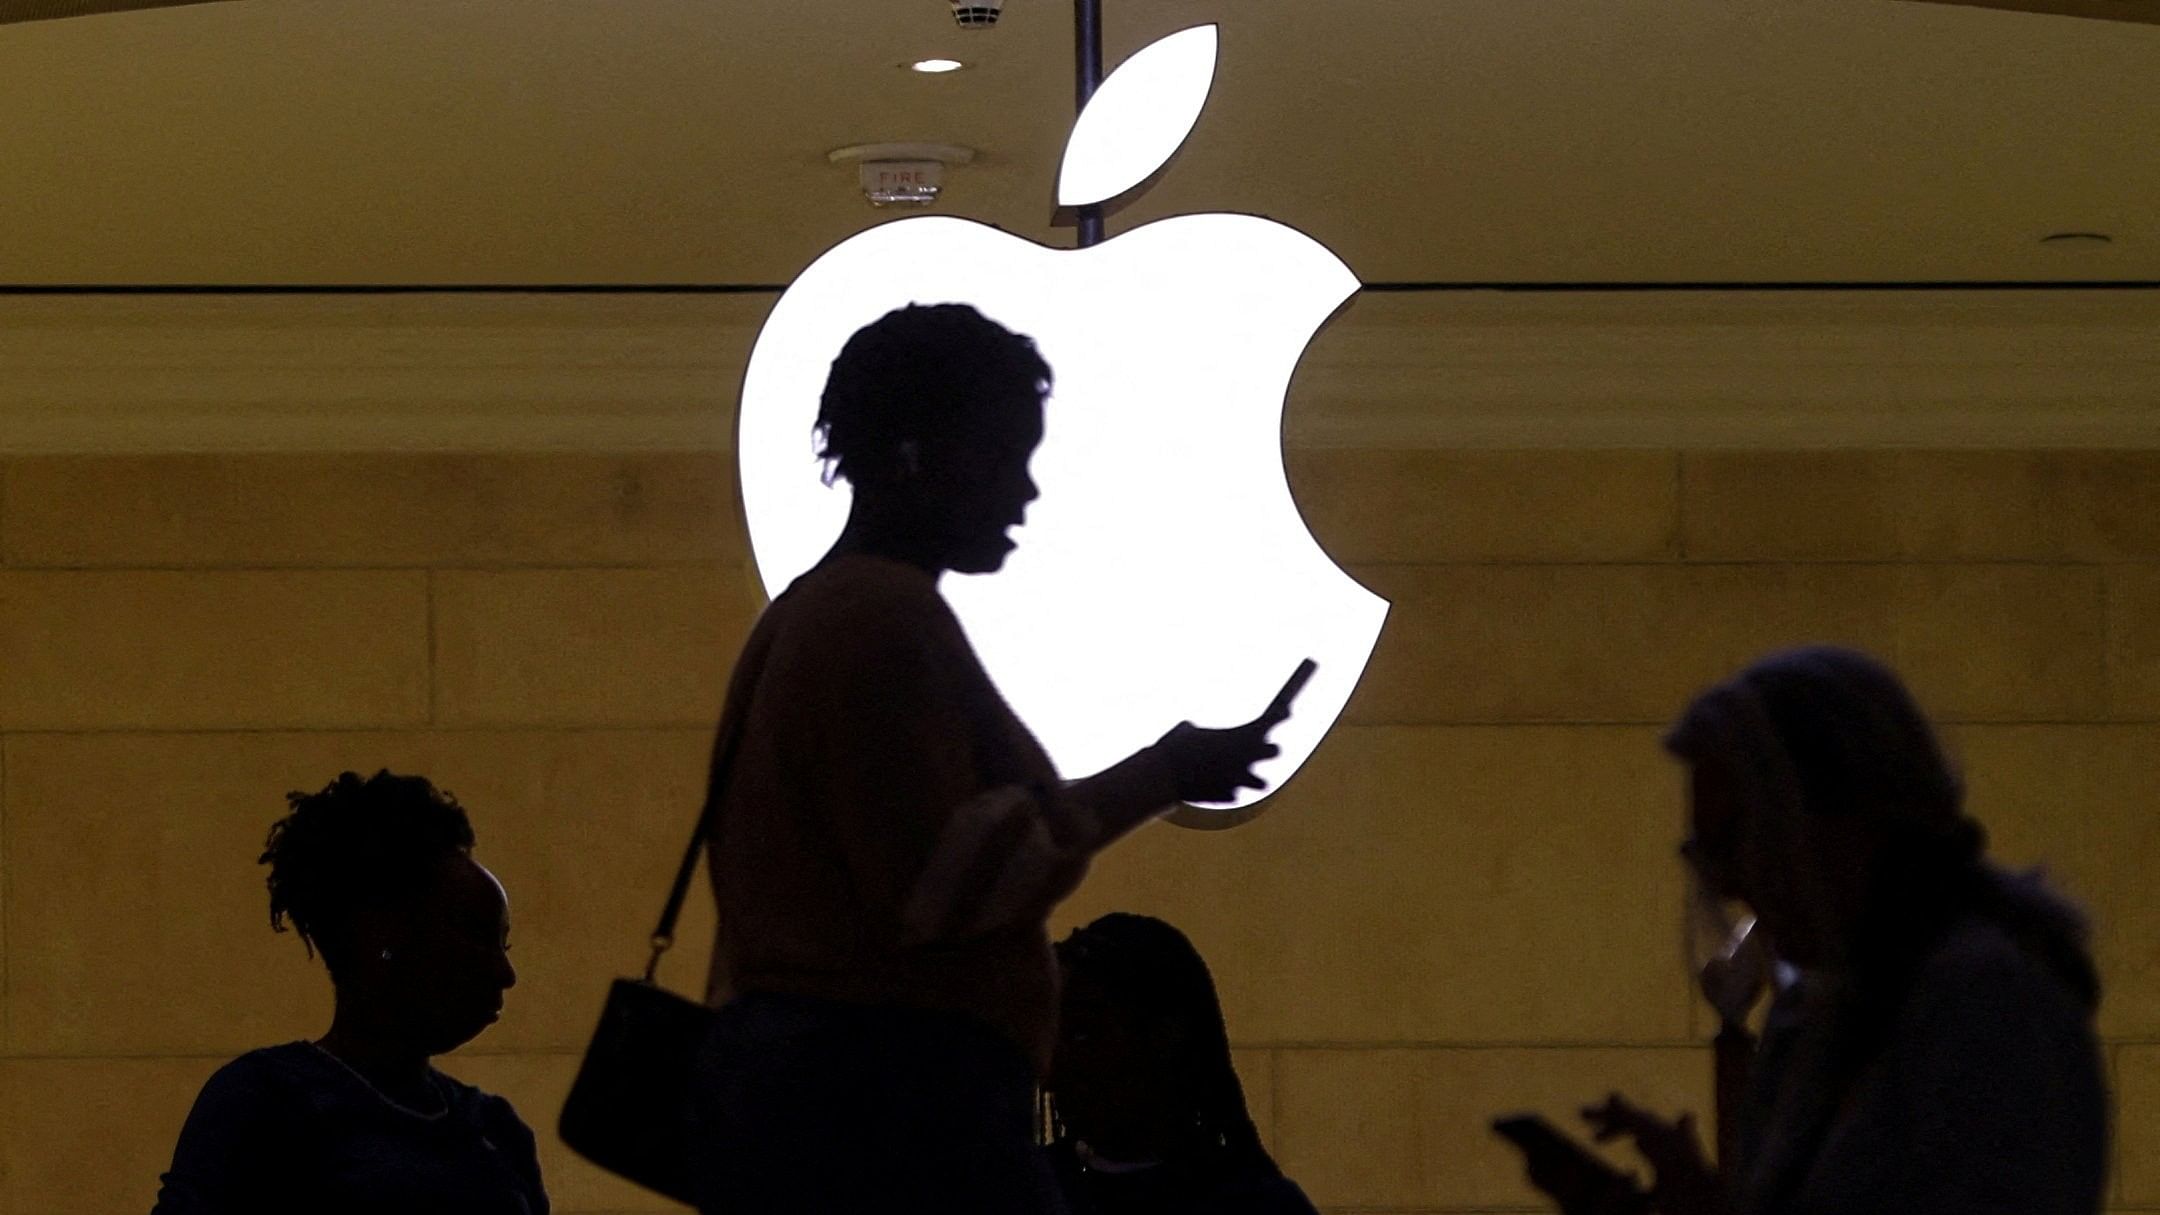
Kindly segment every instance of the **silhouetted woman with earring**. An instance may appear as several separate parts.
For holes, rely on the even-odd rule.
[[[1033,1140],[1033,1091],[1052,1053],[1058,978],[1044,923],[1050,908],[1074,889],[1095,852],[1179,801],[1222,801],[1257,783],[1252,766],[1274,754],[1264,721],[1227,731],[1183,727],[1098,776],[1067,784],[991,683],[937,586],[945,573],[986,574],[1002,567],[1035,489],[1027,465],[1042,436],[1051,372],[1031,342],[962,305],[901,308],[855,334],[838,356],[820,401],[822,454],[853,491],[851,515],[833,550],[770,605],[743,650],[731,684],[716,755],[735,737],[735,762],[713,773],[718,812],[710,847],[720,926],[711,997],[722,1006],[696,1078],[691,1128],[703,1209],[733,1215],[899,1210],[1018,1215],[1060,1209],[1055,1186]],[[1058,645],[1057,622],[1045,621],[1042,645]]]
[[[506,1101],[445,1076],[429,1060],[467,1043],[495,1021],[515,977],[509,962],[507,900],[500,883],[470,855],[475,838],[462,807],[423,778],[381,772],[368,779],[347,771],[317,794],[289,794],[290,813],[272,827],[266,853],[272,927],[290,925],[329,971],[337,995],[332,1025],[322,1038],[255,1050],[224,1066],[207,1081],[181,1133],[153,1215],[544,1215],[549,1211],[532,1134]]]

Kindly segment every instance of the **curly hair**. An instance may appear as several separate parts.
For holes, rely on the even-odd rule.
[[[1212,977],[1203,957],[1182,932],[1162,919],[1130,913],[1109,913],[1078,929],[1056,945],[1056,954],[1068,977],[1083,976],[1111,991],[1122,1006],[1143,1017],[1169,1019],[1182,1025],[1191,1038],[1173,1066],[1180,1095],[1173,1098],[1181,1139],[1178,1148],[1203,1154],[1220,1152],[1265,1176],[1278,1171],[1260,1140],[1232,1062],[1226,1026]],[[1069,1137],[1058,1112],[1054,1089],[1041,1094],[1044,1139],[1055,1145]]]
[[[357,909],[409,894],[425,886],[431,867],[447,855],[469,850],[476,841],[468,817],[455,798],[423,777],[380,771],[366,779],[351,771],[343,772],[317,793],[288,792],[289,813],[272,825],[259,863],[268,865],[269,914],[273,931],[285,931],[288,920],[312,956],[319,952],[334,977],[345,957],[350,918]]]
[[[935,443],[978,428],[982,421],[1021,397],[1043,400],[1052,387],[1052,372],[1031,339],[1001,326],[967,304],[905,305],[854,333],[833,363],[822,396],[816,426],[819,454],[828,464],[828,479],[837,476],[857,485],[885,480],[904,443]]]

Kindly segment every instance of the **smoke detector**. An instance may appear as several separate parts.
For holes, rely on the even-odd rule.
[[[1004,0],[949,0],[955,22],[963,29],[984,29],[994,27],[998,22]]]
[[[874,206],[925,206],[933,202],[942,191],[945,168],[971,163],[975,150],[950,144],[894,142],[848,146],[828,153],[828,161],[835,164],[856,163],[860,185],[864,197]]]

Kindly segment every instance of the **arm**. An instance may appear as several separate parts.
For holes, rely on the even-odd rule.
[[[1044,916],[1078,885],[1092,854],[1182,799],[1221,800],[1252,782],[1251,766],[1274,752],[1264,738],[1273,718],[1228,731],[1179,726],[1157,744],[1086,780],[1062,785],[989,683],[946,605],[927,587],[858,587],[805,608],[773,641],[760,682],[770,753],[796,795],[813,802],[840,850],[859,900],[887,917],[899,945],[914,946],[975,937]]]
[[[1213,731],[1182,722],[1160,741],[1093,777],[1054,788],[1003,786],[965,804],[951,819],[904,913],[904,940],[911,943],[976,936],[1029,917],[1040,919],[1079,884],[1089,858],[1135,828],[1183,801],[1226,801],[1243,787],[1262,787],[1251,768],[1278,752],[1265,738],[1279,718],[1265,717],[1245,726]]]
[[[952,813],[903,909],[903,941],[910,944],[983,935],[1010,924],[1043,917],[1078,886],[1090,858],[1108,844],[1177,803],[1175,784],[1167,763],[1151,747],[1096,776],[1061,787],[1000,786],[965,802]]]
[[[905,915],[907,939],[914,942],[978,935],[1031,915],[1039,918],[1077,886],[1089,858],[1137,827],[1183,801],[1228,801],[1240,788],[1264,786],[1252,773],[1253,765],[1278,753],[1265,737],[1278,719],[1266,717],[1244,726],[1218,730],[1182,723],[1160,741],[1091,778],[1054,788],[1002,787],[965,805],[944,834]]]
[[[170,1171],[165,1174],[152,1215],[264,1215],[305,1205],[306,1196],[293,1190],[290,1167],[299,1144],[296,1113],[266,1077],[244,1060],[227,1065],[212,1076],[197,1098],[178,1138]]]

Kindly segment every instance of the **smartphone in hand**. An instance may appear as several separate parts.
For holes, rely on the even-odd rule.
[[[1293,703],[1317,670],[1317,662],[1309,657],[1301,661],[1258,720],[1270,727],[1281,723],[1290,717]]]
[[[1631,1176],[1612,1167],[1590,1150],[1563,1134],[1542,1117],[1531,1113],[1497,1118],[1492,1124],[1492,1131],[1524,1153],[1530,1182],[1555,1200],[1568,1215],[1611,1215],[1650,1211],[1649,1201]]]

